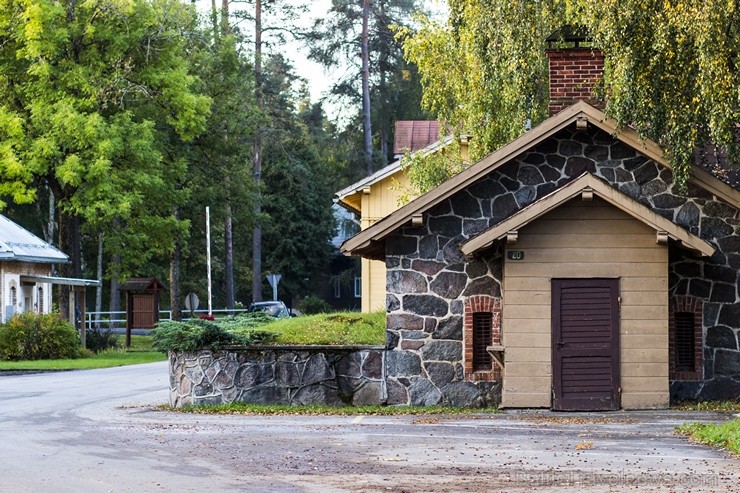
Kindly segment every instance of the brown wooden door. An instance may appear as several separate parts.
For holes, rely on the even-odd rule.
[[[619,279],[552,279],[552,349],[553,371],[553,406],[554,410],[576,411],[616,410],[620,408],[619,388],[620,384],[619,362]]]

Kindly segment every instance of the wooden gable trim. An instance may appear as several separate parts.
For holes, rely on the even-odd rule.
[[[659,145],[648,139],[643,139],[631,128],[619,128],[615,119],[606,117],[604,113],[585,102],[579,101],[539,125],[451,178],[434,189],[419,197],[374,224],[343,243],[339,250],[345,254],[363,256],[369,258],[378,258],[378,250],[383,249],[382,244],[385,238],[401,227],[410,223],[413,215],[421,214],[461,190],[550,137],[580,118],[586,117],[589,123],[612,135],[617,139],[665,167],[670,168]],[[735,207],[740,209],[740,192],[734,189],[696,166],[689,181],[701,187]]]
[[[585,192],[598,197],[652,228],[656,231],[656,241],[660,242],[661,238],[673,240],[693,252],[706,256],[714,255],[715,249],[705,241],[685,230],[626,195],[590,174],[586,173],[575,180],[515,213],[508,218],[460,245],[460,249],[466,256],[491,246],[494,242],[508,237],[510,233],[516,231],[559,206]]]

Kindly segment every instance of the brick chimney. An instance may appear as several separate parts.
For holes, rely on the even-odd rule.
[[[549,47],[546,52],[549,62],[549,84],[550,92],[549,115],[552,116],[569,106],[581,100],[586,101],[595,106],[602,107],[604,102],[594,98],[592,91],[595,84],[603,77],[604,57],[600,50],[589,46],[584,48],[581,44],[591,42],[584,29],[565,26],[551,35],[547,40]]]

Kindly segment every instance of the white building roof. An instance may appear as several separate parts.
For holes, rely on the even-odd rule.
[[[0,214],[0,260],[10,260],[41,263],[63,263],[68,261],[68,256],[55,247],[35,235],[6,217]]]

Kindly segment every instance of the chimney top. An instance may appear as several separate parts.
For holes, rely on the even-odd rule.
[[[593,40],[585,27],[581,26],[566,25],[556,30],[549,36],[546,39],[549,49],[554,49],[558,47],[557,45],[564,43],[573,44],[573,48],[580,48],[580,43],[591,43]]]

